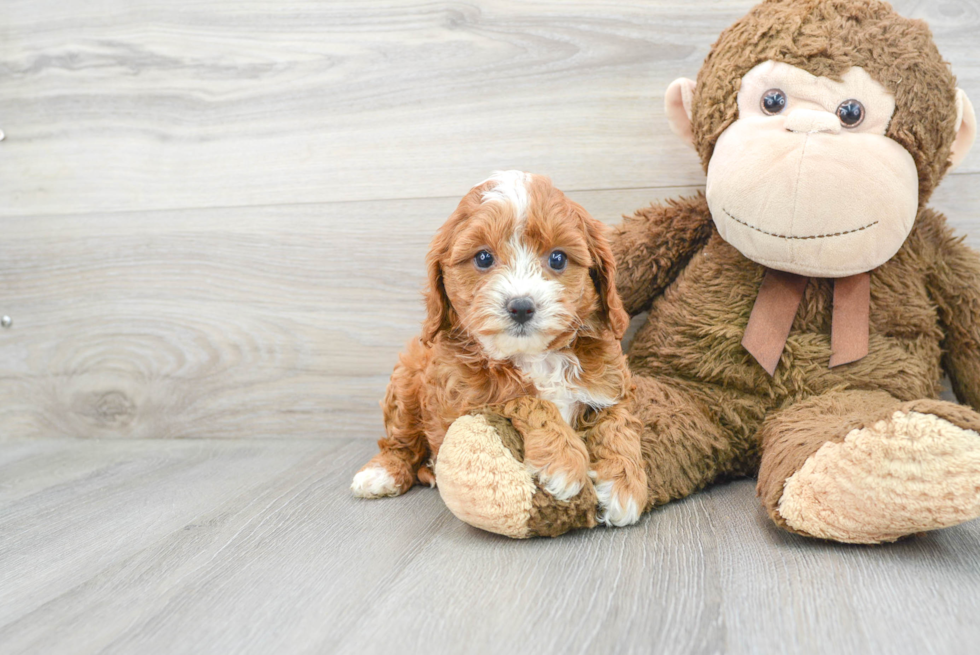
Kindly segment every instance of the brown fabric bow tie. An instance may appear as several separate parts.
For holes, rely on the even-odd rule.
[[[769,374],[773,375],[778,364],[809,278],[790,273],[767,269],[741,343]],[[868,354],[870,294],[870,273],[866,272],[834,280],[830,368],[859,360]]]

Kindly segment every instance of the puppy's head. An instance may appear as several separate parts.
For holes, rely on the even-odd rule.
[[[615,289],[615,263],[604,235],[606,227],[556,189],[547,178],[515,171],[499,173],[472,189],[434,238],[427,260],[429,279],[427,302],[428,316],[423,328],[423,340],[430,343],[440,330],[463,331],[479,341],[490,358],[501,359],[520,354],[537,354],[569,341],[578,333],[600,334],[607,329],[619,340],[629,322]]]

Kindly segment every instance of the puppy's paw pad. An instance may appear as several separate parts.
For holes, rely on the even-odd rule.
[[[355,497],[366,498],[377,498],[395,496],[399,495],[401,491],[395,480],[382,466],[372,466],[355,474],[350,488]]]
[[[639,520],[642,508],[635,498],[628,495],[625,491],[617,492],[614,481],[598,481],[595,486],[600,511],[597,520],[607,526],[623,527],[634,524]]]

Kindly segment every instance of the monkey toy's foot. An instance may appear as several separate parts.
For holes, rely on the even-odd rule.
[[[778,506],[778,511],[792,530],[817,537],[852,543],[875,543],[893,541],[906,535],[955,525],[980,516],[980,439],[973,420],[958,421],[954,416],[943,417],[906,407],[864,428],[852,430],[841,442],[825,444],[805,461],[802,467],[787,479]]]
[[[447,506],[457,518],[477,528],[515,538],[525,538],[537,536],[557,536],[575,528],[590,528],[596,525],[597,496],[590,481],[574,496],[567,500],[559,500],[540,487],[530,469],[524,462],[524,440],[507,418],[489,411],[460,417],[451,425],[439,450],[435,468],[438,489]]]

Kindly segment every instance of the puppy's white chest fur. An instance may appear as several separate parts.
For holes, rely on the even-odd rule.
[[[605,397],[591,392],[577,383],[581,373],[581,365],[573,353],[546,352],[539,354],[528,354],[516,355],[511,359],[517,367],[534,384],[539,397],[555,404],[566,422],[574,427],[573,422],[583,404],[596,409],[601,409],[615,404],[617,399]]]

